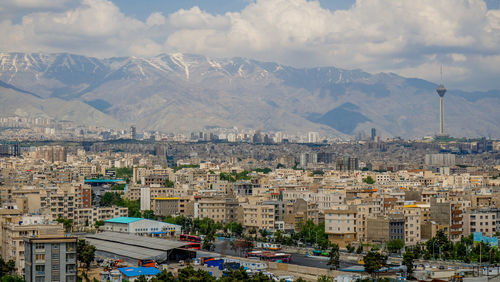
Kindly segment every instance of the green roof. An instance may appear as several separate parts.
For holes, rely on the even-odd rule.
[[[144,219],[143,218],[127,217],[116,217],[118,218],[108,219],[110,220],[105,220],[105,222],[116,223],[120,223],[127,224],[140,220]]]

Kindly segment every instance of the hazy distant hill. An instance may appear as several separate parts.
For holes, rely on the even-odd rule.
[[[158,129],[168,131],[185,131],[198,130],[210,126],[249,128],[293,132],[319,131],[336,135],[351,135],[374,127],[386,135],[411,137],[435,134],[438,128],[438,97],[435,91],[437,85],[423,80],[382,73],[373,75],[359,70],[345,70],[329,67],[302,69],[241,58],[217,59],[196,55],[179,54],[161,55],[150,58],[124,57],[120,58],[100,59],[68,54],[44,54],[0,53],[0,80],[19,95],[29,95],[42,101],[57,98],[66,100],[69,105],[81,101],[90,107],[79,107],[83,111],[96,111],[104,117],[111,116],[110,121],[120,120],[125,126],[135,124],[141,129]],[[500,137],[500,91],[480,92],[472,93],[450,90],[445,97],[445,125],[448,132],[455,136],[487,136]],[[89,118],[76,113],[72,119],[76,121]],[[107,122],[99,116],[97,122]],[[0,94],[8,90],[0,89]]]

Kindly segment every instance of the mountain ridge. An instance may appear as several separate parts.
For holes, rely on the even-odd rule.
[[[0,53],[0,80],[17,89],[38,95],[43,99],[55,98],[83,102],[106,115],[127,124],[135,124],[140,130],[189,131],[200,130],[206,127],[232,127],[260,129],[274,131],[297,132],[318,131],[325,135],[346,136],[368,131],[373,126],[385,136],[415,137],[434,134],[437,130],[439,114],[438,97],[435,91],[436,84],[417,78],[407,78],[391,73],[370,74],[359,70],[346,70],[333,67],[295,68],[271,62],[265,62],[244,58],[213,58],[192,54],[160,54],[149,58],[133,57],[118,57],[102,59],[64,53]],[[445,126],[448,132],[455,136],[500,136],[500,114],[494,109],[500,105],[500,91],[468,92],[450,89],[445,97]],[[342,107],[351,104],[357,109]]]

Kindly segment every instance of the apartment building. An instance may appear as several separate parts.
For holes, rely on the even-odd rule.
[[[154,210],[155,215],[165,217],[170,215],[175,216],[179,215],[190,216],[194,216],[194,200],[190,197],[160,197],[154,199],[153,212]]]
[[[463,235],[467,236],[475,232],[482,232],[484,236],[493,236],[497,231],[497,215],[496,211],[492,211],[488,209],[475,209],[469,210],[463,214]]]
[[[328,236],[329,241],[333,243],[337,244],[341,247],[344,247],[348,244],[357,240],[357,209],[351,208],[352,209],[338,210],[329,210],[325,211],[325,232]]]
[[[390,214],[392,215],[368,218],[366,227],[366,241],[370,242],[383,243],[395,239],[399,239],[405,242],[405,219],[403,214]]]
[[[228,197],[202,197],[195,205],[195,217],[202,218],[211,218],[216,222],[220,222],[237,221],[237,216],[238,206],[239,204],[236,198]]]
[[[83,230],[87,227],[92,227],[98,221],[103,221],[117,217],[124,217],[128,216],[128,208],[124,207],[113,206],[109,207],[95,207],[83,208],[75,209],[73,224],[74,222],[74,228],[78,230]]]
[[[238,222],[242,224],[246,228],[253,228],[257,230],[261,229],[268,230],[275,230],[275,205],[267,205],[260,203],[242,203],[238,208]]]
[[[41,195],[40,199],[41,201],[41,208],[50,211],[53,219],[56,220],[57,218],[72,219],[74,218],[74,212],[77,205],[76,195],[74,191],[74,187],[70,187],[66,189],[60,188],[56,190],[46,191],[46,193]]]
[[[403,211],[405,223],[404,236],[405,245],[409,246],[416,245],[421,239],[421,212],[420,208],[416,205],[405,205]]]
[[[25,263],[25,249],[24,238],[28,237],[47,236],[64,236],[64,230],[62,224],[4,224],[2,227],[2,258],[6,261],[11,260],[15,260],[15,267],[18,274],[24,273]]]
[[[52,237],[44,236],[36,238],[25,238],[23,244],[25,244],[25,253],[24,255],[25,265],[24,277],[27,282],[57,281],[77,282],[77,237]]]

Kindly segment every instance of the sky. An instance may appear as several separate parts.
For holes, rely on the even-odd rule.
[[[469,90],[500,89],[500,0],[253,0],[13,0],[1,0],[0,5],[0,52],[66,52],[103,58],[121,56],[151,57],[161,53],[190,53],[216,57],[244,57],[298,67],[334,66],[345,69],[361,69],[372,73],[391,72],[408,77],[417,77],[440,83],[440,66],[443,65],[443,82],[447,88]]]

